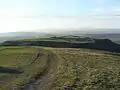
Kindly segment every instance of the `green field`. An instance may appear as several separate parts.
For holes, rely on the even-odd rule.
[[[84,37],[74,36],[60,36],[62,37],[57,37],[43,38],[29,39],[18,40],[8,41],[3,42],[1,45],[9,45],[7,46],[12,45],[36,45],[40,43],[41,41],[41,43],[46,42],[51,44],[52,43],[94,43],[94,40],[88,37]]]
[[[114,37],[109,39],[116,43],[120,45],[120,37]]]
[[[0,47],[0,78],[1,82],[2,82],[4,83],[0,83],[0,90],[15,90],[13,89],[19,87],[17,86],[22,86],[30,81],[30,79],[37,75],[38,74],[42,73],[45,69],[47,66],[47,54],[48,54],[47,52],[42,50],[43,49],[39,49],[32,47]],[[37,57],[38,52],[44,53],[43,54],[41,57]],[[36,61],[35,59],[36,57]]]
[[[120,90],[120,54],[118,53],[113,53],[95,50],[85,49],[60,48],[42,47],[32,47],[24,46],[18,47],[8,46],[6,47],[4,46],[0,47],[0,90]]]

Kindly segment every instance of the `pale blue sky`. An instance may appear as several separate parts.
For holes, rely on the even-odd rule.
[[[4,32],[23,31],[28,31],[44,29],[51,29],[47,32],[53,31],[58,29],[62,29],[81,28],[120,28],[120,0],[0,0],[0,32]]]

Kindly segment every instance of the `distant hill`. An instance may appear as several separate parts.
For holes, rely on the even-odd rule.
[[[81,35],[92,34],[90,35],[95,34],[102,34],[100,35],[105,34],[120,34],[120,29],[111,29],[97,28],[71,28],[73,29],[69,29],[61,30],[63,29],[59,30],[54,30],[54,32],[52,32],[52,33],[60,35],[71,35],[69,34],[74,35]]]
[[[98,39],[109,39],[118,44],[120,44],[120,30],[118,29],[113,29],[115,30],[111,29],[72,29],[70,30],[60,30],[53,32],[45,33],[47,32],[16,32],[4,33],[0,33],[0,43],[7,41],[17,40],[24,39],[29,39],[44,38],[54,37],[57,36],[55,37],[62,36],[68,36],[72,35],[73,36],[88,37]],[[109,30],[109,34],[108,32]]]
[[[92,28],[94,29],[90,28],[92,29],[88,29],[82,28],[84,29],[73,29],[65,30],[61,30],[54,32],[55,35],[60,36],[75,35],[85,37],[98,38],[96,39],[103,38],[103,39],[107,38],[118,44],[120,44],[120,29],[103,29],[97,28],[99,29]]]
[[[120,45],[117,44],[108,39],[93,39],[86,37],[88,38],[81,38],[77,37],[79,38],[74,37],[76,38],[64,37],[54,37],[50,38],[36,39],[17,40],[15,41],[7,41],[1,44],[3,46],[41,46],[50,47],[65,48],[79,48],[94,49],[108,51],[112,52],[116,52],[120,53]]]
[[[52,35],[48,33],[42,32],[12,32],[8,33],[0,33],[0,43],[5,42],[3,41],[17,40],[22,39],[26,39],[39,38],[45,38],[53,36]]]

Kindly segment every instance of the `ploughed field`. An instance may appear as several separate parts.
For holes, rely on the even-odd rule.
[[[120,90],[120,54],[101,51],[95,50],[85,49],[65,48],[59,48],[41,47],[16,46],[12,46],[2,47],[1,45],[0,50],[0,90]]]

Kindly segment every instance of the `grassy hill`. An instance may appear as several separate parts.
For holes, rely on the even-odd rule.
[[[36,46],[38,47],[20,46],[1,46],[0,49],[0,90],[119,90],[120,88],[120,64],[120,54],[100,51],[96,50],[85,49],[65,48],[60,48],[42,47]]]
[[[51,90],[118,90],[120,89],[119,85],[120,87],[120,56],[113,55],[109,53],[97,51],[84,49],[68,49],[64,48],[60,49],[56,48],[55,49],[51,48],[52,49],[48,48],[48,49],[53,51],[54,52],[59,56],[60,62],[56,77]]]
[[[50,47],[65,48],[79,48],[94,49],[107,51],[114,52],[120,52],[120,45],[115,43],[108,39],[96,39],[87,37],[71,36],[64,36],[62,37],[55,37],[47,38],[31,39],[18,40],[14,41],[7,41],[1,44],[3,46],[41,46]]]

